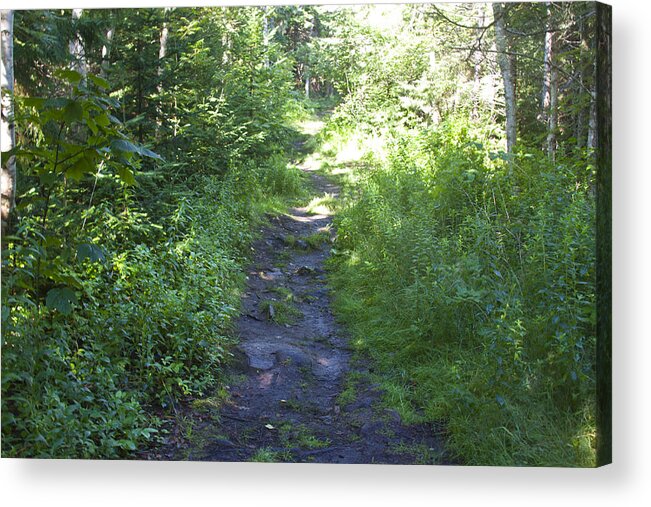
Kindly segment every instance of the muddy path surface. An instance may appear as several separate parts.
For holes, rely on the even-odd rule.
[[[297,206],[282,216],[271,217],[254,246],[253,262],[248,270],[247,290],[244,295],[242,314],[235,327],[239,342],[228,372],[229,383],[214,401],[195,405],[191,432],[184,444],[166,452],[163,459],[342,463],[447,463],[441,437],[430,425],[403,425],[397,412],[382,405],[380,387],[367,380],[368,367],[363,360],[355,360],[344,329],[337,323],[331,310],[324,263],[329,255],[333,236],[332,215]],[[339,189],[324,177],[304,167],[315,196],[337,197]]]

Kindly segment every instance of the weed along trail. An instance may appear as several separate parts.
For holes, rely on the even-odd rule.
[[[366,379],[363,361],[355,361],[344,330],[336,322],[331,309],[324,264],[330,253],[334,236],[332,210],[326,205],[338,197],[339,188],[306,165],[300,168],[306,173],[311,191],[307,206],[291,208],[286,214],[272,217],[253,246],[253,261],[247,273],[247,288],[243,298],[242,313],[234,327],[238,342],[226,385],[215,397],[193,404],[190,431],[186,427],[185,444],[176,449],[174,459],[217,461],[314,462],[331,463],[443,463],[443,451],[441,439],[432,433],[431,426],[403,426],[397,412],[382,406],[380,388]]]

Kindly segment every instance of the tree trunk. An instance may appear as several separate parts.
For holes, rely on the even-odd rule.
[[[1,46],[2,44],[1,58],[1,141],[3,156],[3,162],[1,172],[1,231],[3,236],[7,233],[11,216],[15,207],[16,169],[15,156],[13,155],[5,160],[4,153],[15,148],[15,130],[13,104],[14,82],[13,51],[13,30],[14,10],[1,10],[0,14]]]
[[[547,137],[547,155],[553,160],[555,156],[557,146],[556,133],[558,122],[558,70],[554,67],[551,72],[550,91],[550,98],[549,113],[547,125],[548,132]]]
[[[102,77],[106,78],[107,76],[108,69],[110,66],[110,56],[112,41],[114,34],[114,28],[112,27],[107,30],[105,37],[105,43],[102,47],[101,54],[102,59],[101,66],[101,73]]]
[[[517,132],[515,78],[512,57],[509,53],[505,19],[505,10],[503,4],[499,3],[492,3],[493,10],[497,53],[497,57],[503,80],[505,101],[506,132],[507,152],[511,154],[516,144]]]
[[[269,6],[262,6],[263,15],[263,19],[262,34],[263,38],[264,66],[265,68],[269,68],[270,64],[269,57],[269,38],[270,30],[268,12]]]
[[[585,97],[585,91],[591,84],[592,80],[588,80],[592,66],[592,54],[590,49],[588,27],[589,23],[581,15],[578,21],[578,32],[580,36],[578,78],[577,88],[575,92],[576,96],[582,99]],[[590,106],[588,101],[588,107],[584,107],[583,100],[581,100],[581,104],[577,109],[575,123],[575,135],[577,148],[581,148],[586,145],[587,131],[587,122]],[[587,3],[586,8],[581,14],[586,15],[590,12],[590,7]]]
[[[76,31],[72,39],[69,43],[69,52],[72,58],[72,69],[78,71],[82,76],[82,81],[84,83],[88,72],[84,48],[78,31]],[[76,24],[83,14],[83,9],[73,9],[72,12],[73,25]]]
[[[474,63],[473,76],[473,106],[471,114],[471,119],[476,121],[479,117],[479,109],[481,86],[481,68],[482,54],[480,50],[475,50],[473,56]],[[483,4],[476,4],[477,12],[477,26],[484,27],[485,19],[485,12]]]
[[[166,22],[164,22],[162,27],[160,39],[159,56],[158,77],[162,76],[163,72],[162,61],[166,55],[167,43],[169,35],[169,31],[168,26]]]
[[[549,109],[551,100],[550,96],[551,80],[552,56],[553,36],[550,15],[550,9],[549,2],[547,2],[547,16],[548,16],[544,42],[544,54],[543,77],[542,98],[541,102],[542,112],[542,120],[546,125],[548,117]]]
[[[163,83],[164,61],[166,54],[169,31],[167,22],[164,22],[161,30],[159,51],[157,75],[158,80],[157,87],[157,109],[155,135],[158,140],[163,120],[163,110],[162,103]]]
[[[590,45],[590,54],[592,58],[590,72],[592,76],[590,90],[590,105],[588,115],[588,128],[587,141],[586,145],[588,149],[597,149],[598,138],[597,133],[598,124],[597,119],[597,87],[596,83],[599,78],[597,66],[598,55],[597,53],[598,49],[596,41],[596,37],[593,37],[593,41]],[[599,30],[599,26],[595,29]]]
[[[310,98],[310,76],[309,69],[307,65],[305,65],[304,68],[304,80],[305,98],[308,99]]]
[[[546,151],[549,157],[554,160],[556,151],[556,132],[558,120],[557,101],[558,103],[558,70],[554,63],[556,37],[555,37],[553,20],[551,7],[551,3],[547,1],[547,30],[545,34],[544,61],[543,93],[542,102],[543,113],[542,116],[547,128]]]

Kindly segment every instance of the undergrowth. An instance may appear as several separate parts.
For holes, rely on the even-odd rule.
[[[283,202],[301,191],[302,179],[283,157],[275,156],[256,166],[232,168],[224,177],[201,175],[163,200],[176,203],[164,222],[146,222],[144,213],[135,211],[112,219],[114,213],[107,205],[94,211],[105,218],[87,229],[88,236],[98,238],[94,257],[85,256],[68,270],[83,284],[66,312],[62,303],[55,308],[33,303],[30,295],[15,288],[26,284],[21,264],[26,262],[25,246],[15,243],[3,257],[3,298],[8,298],[13,310],[3,313],[2,388],[2,453],[4,457],[69,458],[122,458],[156,440],[161,427],[160,411],[173,410],[178,399],[203,397],[218,383],[232,340],[227,336],[232,319],[238,312],[252,230],[266,212],[284,206]]]
[[[595,232],[593,173],[589,158],[575,157],[550,161],[543,154],[530,151],[507,157],[494,146],[490,137],[463,119],[450,119],[437,127],[385,137],[384,157],[362,152],[359,164],[330,160],[325,169],[346,185],[344,204],[335,219],[337,238],[329,267],[337,314],[351,327],[354,347],[370,356],[379,369],[378,378],[386,390],[385,403],[398,409],[406,422],[448,422],[450,451],[464,463],[485,465],[594,466]],[[363,128],[344,130],[332,127],[323,135],[324,146],[352,144],[363,145]]]

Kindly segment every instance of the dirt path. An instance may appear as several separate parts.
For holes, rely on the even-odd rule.
[[[328,257],[333,236],[332,217],[327,214],[314,214],[301,207],[290,210],[288,214],[272,218],[254,246],[254,260],[248,271],[247,289],[243,301],[243,312],[236,324],[236,332],[239,337],[235,362],[229,370],[230,384],[213,404],[205,403],[198,417],[194,413],[189,447],[185,445],[168,457],[175,459],[218,461],[270,461],[348,463],[445,463],[440,436],[435,435],[430,426],[404,426],[396,411],[381,407],[379,387],[369,383],[362,361],[353,361],[344,330],[337,324],[331,311],[324,262]],[[339,189],[322,176],[303,168],[310,180],[314,195],[336,197]]]

